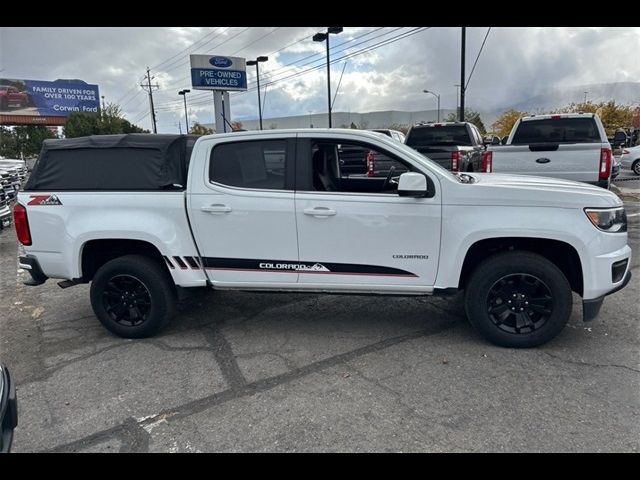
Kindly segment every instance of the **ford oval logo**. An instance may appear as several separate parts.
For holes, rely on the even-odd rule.
[[[233,62],[232,61],[232,60],[226,57],[214,56],[209,59],[209,63],[213,66],[219,68],[227,68],[231,66]]]

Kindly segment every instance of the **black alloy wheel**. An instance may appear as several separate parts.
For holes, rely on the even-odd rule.
[[[527,274],[511,274],[503,277],[493,284],[487,297],[487,307],[490,319],[499,329],[509,333],[518,334],[529,333],[539,329],[545,325],[552,314],[554,305],[552,293],[547,285],[537,277]]]
[[[113,320],[120,325],[127,327],[131,327],[142,324],[148,317],[151,306],[151,299],[149,291],[145,284],[139,279],[131,275],[116,275],[108,281],[103,292],[103,299],[105,311],[110,315]]]

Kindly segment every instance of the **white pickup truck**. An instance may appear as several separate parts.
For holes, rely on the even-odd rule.
[[[572,113],[570,114],[535,115],[521,118],[515,123],[505,145],[492,145],[488,147],[489,160],[491,171],[497,173],[511,173],[551,177],[588,183],[609,189],[612,171],[612,149],[601,121],[597,115],[588,113]]]
[[[563,329],[572,311],[572,290],[582,297],[584,320],[596,317],[605,296],[624,287],[631,277],[626,215],[621,200],[610,191],[576,182],[512,175],[451,173],[409,147],[377,133],[342,129],[302,129],[210,135],[197,138],[172,135],[132,134],[45,141],[41,155],[13,211],[17,235],[24,249],[18,264],[32,275],[27,284],[39,285],[49,278],[63,279],[61,287],[91,282],[90,295],[94,313],[107,329],[120,336],[134,338],[152,335],[173,315],[178,290],[206,286],[218,289],[409,295],[451,294],[464,289],[467,317],[482,335],[499,346],[532,347],[552,339]],[[341,174],[340,152],[359,146],[396,162],[383,177]]]

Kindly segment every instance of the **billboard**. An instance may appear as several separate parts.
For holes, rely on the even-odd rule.
[[[246,63],[244,58],[212,55],[190,55],[192,85],[193,89],[208,90],[237,91],[243,91],[247,89]]]
[[[99,91],[97,85],[92,85],[80,80],[63,80],[49,81],[0,78],[0,124],[45,124],[58,125],[64,123],[64,118],[73,112],[92,113],[99,113]]]

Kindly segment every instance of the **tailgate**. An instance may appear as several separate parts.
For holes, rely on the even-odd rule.
[[[493,153],[493,171],[497,173],[512,173],[552,177],[583,182],[597,182],[600,163],[601,149],[607,145],[589,143],[587,144],[538,144],[511,146],[502,146],[490,149]]]
[[[436,146],[431,147],[427,146],[415,146],[417,147],[412,147],[420,153],[431,160],[437,163],[441,166],[451,171],[452,156],[452,152],[458,150],[458,147]]]

